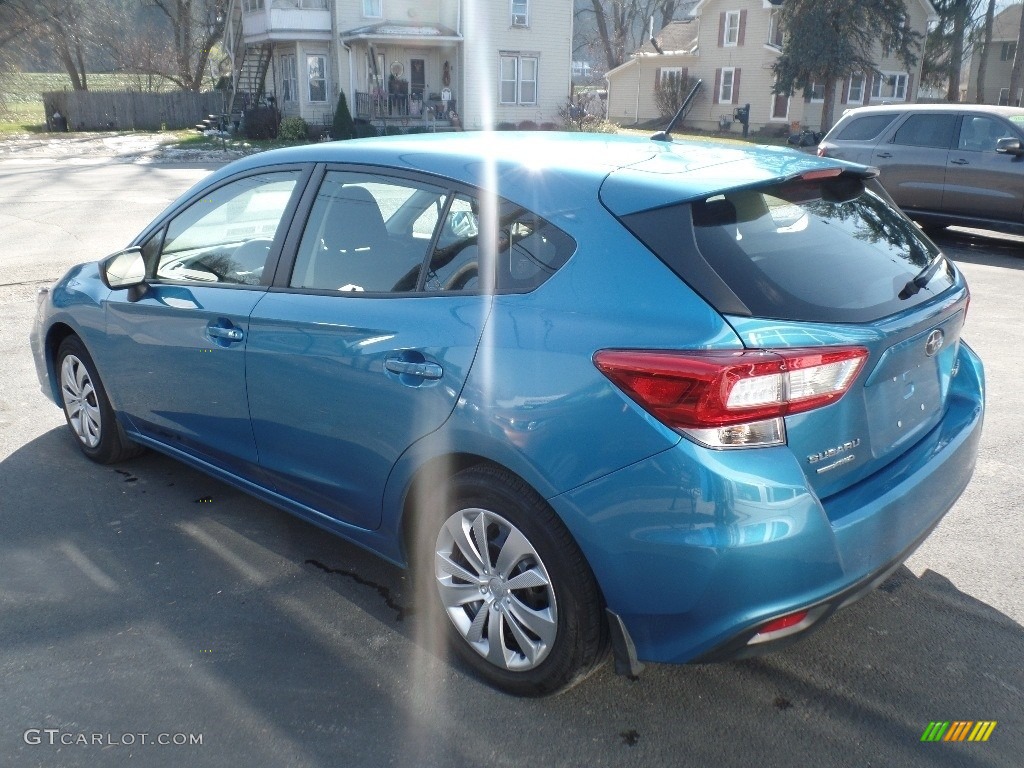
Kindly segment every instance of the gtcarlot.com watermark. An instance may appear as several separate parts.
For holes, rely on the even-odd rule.
[[[26,744],[32,746],[44,745],[53,746],[93,746],[102,747],[151,745],[160,746],[203,746],[203,734],[177,732],[173,733],[169,732],[153,733],[148,732],[124,733],[102,732],[74,732],[51,728],[30,728],[24,731],[23,739]]]

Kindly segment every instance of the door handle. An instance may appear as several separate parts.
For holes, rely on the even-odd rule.
[[[414,362],[393,358],[385,359],[384,366],[390,372],[401,375],[408,375],[430,380],[440,379],[443,374],[443,369],[439,364],[432,362]]]
[[[956,159],[950,161],[951,164],[960,165],[965,165],[969,164],[969,160],[965,159]]]
[[[227,328],[210,324],[207,328],[207,332],[210,337],[223,339],[229,342],[239,342],[244,338],[244,334],[242,330],[234,327]]]
[[[876,157],[887,159],[892,157],[892,154],[889,152],[876,152]]]

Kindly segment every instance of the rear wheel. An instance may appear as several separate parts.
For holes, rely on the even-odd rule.
[[[81,340],[75,336],[68,336],[59,346],[56,361],[56,369],[60,385],[61,403],[69,426],[82,452],[93,461],[105,464],[118,462],[139,454],[144,449],[128,440],[117,421],[92,359]]]
[[[598,588],[585,559],[561,521],[538,495],[514,475],[494,467],[474,467],[455,474],[444,491],[436,493],[423,513],[425,525],[418,540],[416,563],[418,577],[428,582],[430,620],[443,622],[452,648],[459,657],[488,683],[511,694],[533,696],[550,694],[565,689],[586,676],[603,658],[607,643]]]

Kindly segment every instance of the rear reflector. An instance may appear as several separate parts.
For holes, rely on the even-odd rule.
[[[801,610],[775,619],[760,627],[756,633],[747,642],[748,646],[775,641],[804,631],[817,622],[826,612],[826,606],[818,606],[812,609]]]
[[[636,350],[602,350],[595,354],[594,361],[599,370],[642,407],[667,426],[681,430],[705,430],[767,421],[825,406],[837,401],[848,391],[867,358],[868,350],[858,347],[829,347],[759,351],[672,352]]]

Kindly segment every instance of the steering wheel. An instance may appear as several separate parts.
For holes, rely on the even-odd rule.
[[[462,266],[442,285],[441,290],[460,290],[465,289],[474,278],[478,278],[479,274],[478,264],[475,262],[470,262]]]

